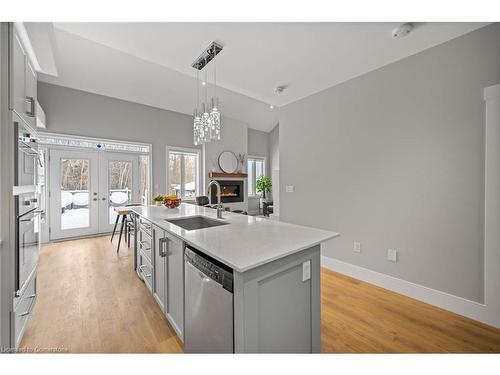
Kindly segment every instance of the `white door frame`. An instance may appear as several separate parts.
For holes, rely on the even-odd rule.
[[[99,155],[96,151],[87,150],[86,151],[69,149],[64,150],[58,149],[53,149],[49,151],[50,153],[50,171],[51,169],[49,202],[50,210],[49,220],[50,224],[50,240],[58,240],[66,238],[93,235],[98,233],[99,227],[99,202],[98,198],[99,190]],[[89,173],[88,192],[89,223],[88,227],[61,230],[61,218],[60,169],[61,159],[80,159],[89,160]]]
[[[139,154],[119,152],[107,152],[100,152],[99,169],[99,233],[108,233],[113,230],[114,222],[110,224],[109,215],[109,196],[108,192],[109,188],[109,180],[108,167],[110,161],[127,161],[132,163],[132,192],[131,203],[139,203]]]

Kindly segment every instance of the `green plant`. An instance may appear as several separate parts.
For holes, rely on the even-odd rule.
[[[256,191],[260,193],[262,193],[262,197],[266,199],[266,193],[271,192],[272,184],[271,179],[268,177],[264,176],[260,176],[256,181]]]
[[[163,202],[165,197],[161,194],[158,194],[152,198],[152,203]]]

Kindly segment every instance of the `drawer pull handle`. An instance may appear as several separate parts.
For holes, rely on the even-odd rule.
[[[138,268],[140,268],[141,272],[145,278],[148,278],[152,276],[152,274],[150,273],[146,273],[144,270],[144,268],[148,267],[146,265],[142,265]]]
[[[26,298],[30,298],[31,299],[36,297],[36,294],[33,294],[29,296]]]
[[[140,241],[140,245],[142,249],[146,250],[150,250],[151,248],[151,246],[148,247],[147,245],[146,247],[147,243],[146,241]]]
[[[30,314],[30,311],[26,311],[28,312],[25,312],[19,315],[20,317],[25,316]]]

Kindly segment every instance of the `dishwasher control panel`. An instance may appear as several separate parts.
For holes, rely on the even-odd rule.
[[[233,270],[216,260],[202,253],[197,250],[187,246],[185,250],[185,261],[191,264],[205,275],[223,286],[223,288],[231,292],[233,291]]]

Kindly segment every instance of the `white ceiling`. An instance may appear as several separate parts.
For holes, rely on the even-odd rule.
[[[60,77],[43,76],[42,80],[186,113],[192,113],[195,70],[189,65],[214,40],[224,44],[224,49],[217,58],[217,83],[225,88],[224,108],[229,116],[248,123],[250,127],[268,131],[277,123],[277,111],[269,111],[269,103],[279,107],[444,42],[486,25],[485,23],[416,23],[414,31],[404,39],[393,39],[390,32],[398,23],[54,23],[58,54],[56,61]],[[277,85],[287,85],[285,92],[278,97],[272,90]],[[156,72],[144,72],[145,68]]]

